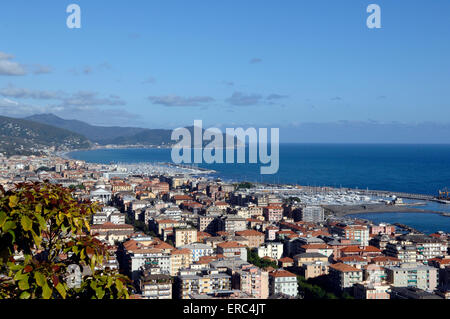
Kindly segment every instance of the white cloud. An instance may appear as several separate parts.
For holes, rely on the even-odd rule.
[[[13,76],[17,76],[24,75],[27,73],[24,66],[16,62],[12,61],[11,61],[14,57],[15,56],[2,52],[0,52],[0,75]]]

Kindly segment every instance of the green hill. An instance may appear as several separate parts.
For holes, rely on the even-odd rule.
[[[0,116],[0,152],[7,156],[18,154],[26,155],[31,154],[42,154],[49,150],[60,151],[90,147],[91,143],[84,136],[56,127],[31,121]]]

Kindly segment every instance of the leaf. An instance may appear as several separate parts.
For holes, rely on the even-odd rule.
[[[14,275],[13,279],[16,281],[24,280],[24,279],[28,280],[29,276],[30,275],[24,274],[23,273],[19,271]]]
[[[119,291],[123,289],[123,284],[121,280],[120,279],[116,279],[115,282],[116,285],[118,290],[119,290]]]
[[[0,211],[0,227],[2,227],[6,221],[7,217],[6,213],[2,211]]]
[[[35,215],[38,221],[41,228],[42,229],[46,229],[47,227],[47,225],[44,218],[41,214],[37,214]]]
[[[19,201],[19,198],[16,196],[10,196],[9,199],[9,207],[13,208],[16,207]]]
[[[39,246],[40,245],[42,241],[42,237],[38,236],[32,229],[31,232],[36,246]]]
[[[46,283],[45,286],[44,284],[42,291],[43,289],[42,295],[44,299],[50,299],[51,296],[53,291]]]
[[[34,275],[34,276],[36,280],[37,285],[41,287],[45,287],[43,286],[47,284],[47,283],[46,279],[44,275],[38,271],[36,271]]]
[[[63,298],[64,299],[66,299],[66,290],[61,282],[59,282],[55,287],[56,289]]]
[[[20,295],[20,299],[28,299],[32,296],[31,295],[29,292],[25,291]]]
[[[32,221],[29,217],[24,215],[21,219],[21,224],[24,230],[27,231],[31,230],[33,222]]]
[[[16,227],[16,223],[13,221],[7,221],[2,227],[3,232],[7,232],[12,229],[15,229]]]
[[[102,287],[98,287],[95,291],[96,291],[96,297],[99,299],[103,299],[104,295],[105,295],[105,291]]]
[[[18,283],[19,289],[22,290],[28,290],[30,288],[28,283],[28,279],[23,279],[25,280],[20,280]]]
[[[42,210],[42,205],[41,204],[37,204],[35,208],[35,212],[38,214],[40,214]]]
[[[106,288],[110,288],[113,283],[113,278],[109,276],[108,275]]]
[[[32,271],[33,269],[34,268],[30,265],[26,265],[24,268],[23,272],[26,273],[28,273]]]

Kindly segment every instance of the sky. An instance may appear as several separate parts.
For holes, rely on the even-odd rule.
[[[215,0],[140,0],[126,1],[82,0],[46,0],[32,1],[17,0],[0,2],[0,115],[22,117],[37,113],[53,113],[64,118],[82,120],[93,124],[169,128],[193,124],[193,120],[203,120],[205,126],[229,127],[236,126],[281,127],[293,130],[305,123],[332,125],[339,123],[369,123],[373,125],[435,125],[448,128],[450,116],[450,2],[441,0],[426,1],[296,0]],[[68,29],[66,7],[73,2],[81,7],[81,29]],[[368,4],[377,3],[381,9],[381,29],[369,29],[366,24]]]

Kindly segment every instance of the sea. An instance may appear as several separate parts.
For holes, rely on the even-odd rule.
[[[357,144],[279,144],[279,170],[277,174],[271,175],[260,175],[261,164],[221,164],[195,164],[200,167],[216,171],[215,176],[227,181],[243,181],[282,184],[295,184],[307,186],[320,186],[343,187],[359,189],[381,190],[432,195],[437,195],[438,191],[450,186],[450,145]],[[102,149],[72,152],[66,155],[72,158],[94,163],[108,164],[113,163],[171,162],[171,149],[144,148],[146,149]],[[383,221],[403,223],[425,232],[441,230],[450,232],[450,217],[433,214],[375,213],[377,214],[363,214],[363,218],[379,222]],[[440,211],[447,211],[447,207],[440,207]]]

